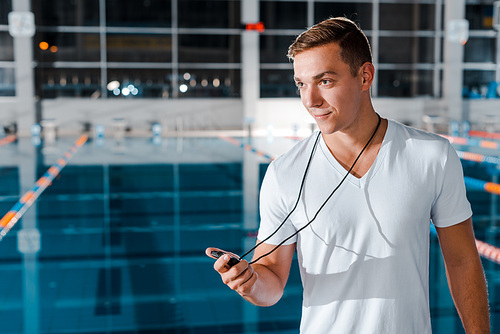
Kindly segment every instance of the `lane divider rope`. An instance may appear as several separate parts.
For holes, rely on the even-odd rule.
[[[84,134],[77,139],[75,143],[71,146],[69,150],[65,152],[63,156],[57,160],[57,162],[48,169],[43,176],[39,178],[32,188],[25,193],[19,200],[4,216],[0,221],[0,242],[10,230],[38,198],[45,189],[52,184],[53,179],[58,175],[79,148],[85,144],[88,139],[88,136]]]
[[[494,246],[482,241],[476,239],[475,242],[476,242],[476,246],[480,255],[489,260],[496,263],[500,264],[500,248]]]
[[[230,143],[243,149],[254,153],[258,155],[266,158],[272,161],[274,158],[268,154],[262,151],[256,149],[250,145],[246,144],[243,143],[232,137],[227,136],[223,135],[219,135],[219,138],[224,140]]]
[[[479,154],[477,153],[460,151],[456,150],[457,153],[460,159],[482,163],[488,163],[498,165],[500,165],[500,158],[496,157]]]
[[[495,133],[483,131],[470,130],[468,134],[471,136],[475,137],[479,137],[496,140],[500,140],[500,133]]]
[[[456,137],[446,135],[442,134],[439,134],[440,136],[449,140],[451,144],[465,145],[485,148],[490,149],[495,149],[493,150],[499,149],[500,145],[499,143],[493,141],[481,140],[472,138]]]
[[[464,177],[465,184],[467,188],[476,190],[480,190],[485,191],[489,193],[500,195],[500,184],[495,183],[481,180],[469,177]]]
[[[5,137],[0,139],[0,146],[2,146],[6,144],[14,142],[17,138],[16,135],[9,135]]]

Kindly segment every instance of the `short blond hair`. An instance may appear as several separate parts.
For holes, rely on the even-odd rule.
[[[341,52],[340,56],[345,63],[349,65],[352,75],[356,76],[360,67],[366,62],[373,62],[371,50],[367,37],[359,27],[352,21],[343,17],[334,17],[323,21],[311,27],[299,35],[294,42],[290,45],[287,56],[292,62],[296,55],[304,51],[331,43],[336,43],[340,46]]]

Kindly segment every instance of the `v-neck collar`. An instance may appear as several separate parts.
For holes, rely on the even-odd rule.
[[[391,120],[388,120],[387,128],[380,148],[374,161],[367,172],[360,178],[357,177],[352,174],[348,174],[347,180],[352,184],[359,188],[361,188],[375,175],[383,160],[385,156],[387,149],[388,143],[392,137],[393,127]],[[321,135],[320,142],[320,147],[322,152],[337,172],[343,177],[347,174],[348,170],[347,170],[341,165],[330,151],[324,140]]]

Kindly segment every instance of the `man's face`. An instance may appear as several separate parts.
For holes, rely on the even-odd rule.
[[[294,76],[303,104],[316,122],[320,130],[325,134],[330,134],[336,131],[346,130],[353,125],[360,112],[362,93],[370,89],[364,84],[363,73],[363,66],[358,72],[357,76],[353,77],[349,66],[340,58],[340,48],[337,43],[332,43],[310,49],[297,54],[294,59]]]

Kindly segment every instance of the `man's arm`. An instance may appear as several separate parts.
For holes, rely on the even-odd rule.
[[[489,311],[486,282],[480,259],[476,248],[471,217],[462,223],[450,227],[442,228],[436,228],[444,259],[449,288],[456,307],[465,329],[466,333],[470,334],[475,333],[490,333]]]
[[[295,248],[295,244],[280,246],[277,250],[260,260],[255,264],[249,265],[247,261],[243,260],[231,267],[226,266],[230,258],[229,256],[221,256],[214,264],[214,268],[221,276],[222,280],[226,285],[240,294],[243,298],[252,303],[259,306],[270,306],[278,302],[281,297],[288,278]],[[264,243],[255,250],[254,259],[270,251],[275,246]],[[218,250],[213,248],[207,248],[206,253],[209,257],[212,250]]]

